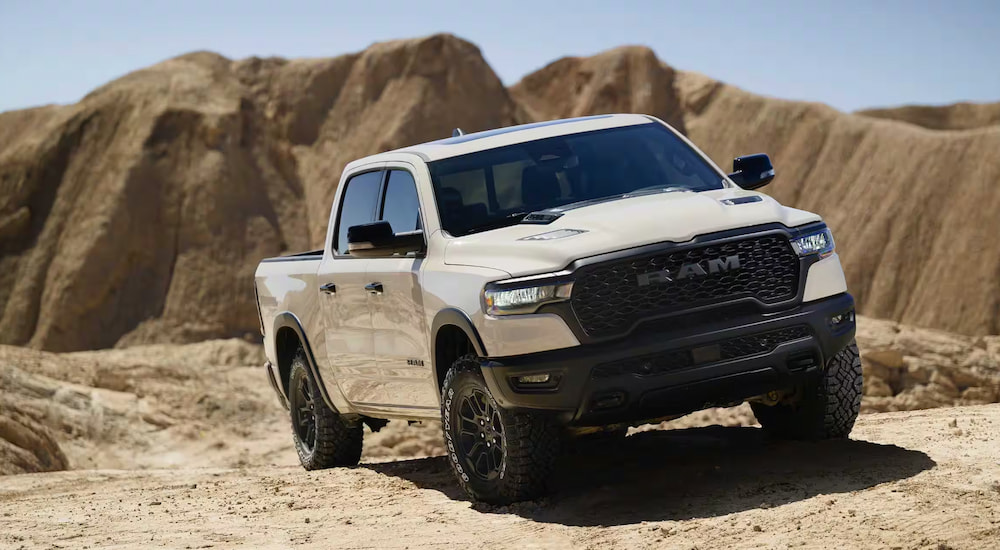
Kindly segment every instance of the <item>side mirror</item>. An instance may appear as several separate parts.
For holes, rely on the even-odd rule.
[[[372,223],[348,227],[348,251],[353,256],[365,258],[384,257],[422,251],[424,247],[424,239],[422,230],[399,233],[393,233],[390,223],[385,220]]]
[[[759,188],[765,186],[773,180],[775,176],[775,171],[767,154],[753,154],[735,158],[733,161],[733,173],[729,174],[730,179],[742,188],[747,190]]]

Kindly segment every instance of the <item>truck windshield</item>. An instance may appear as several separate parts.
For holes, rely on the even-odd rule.
[[[527,213],[588,201],[613,199],[641,191],[674,190],[701,191],[724,188],[723,177],[690,147],[668,129],[656,123],[559,136],[497,148],[428,163],[443,228],[455,236],[516,224]]]

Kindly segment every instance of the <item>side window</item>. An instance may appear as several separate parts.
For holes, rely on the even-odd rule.
[[[388,175],[381,220],[388,221],[394,233],[413,231],[420,228],[419,203],[415,182],[411,174],[403,170],[391,170]]]
[[[353,177],[346,182],[346,187],[338,214],[338,221],[335,237],[336,247],[335,252],[347,255],[348,247],[347,239],[348,229],[353,226],[370,223],[374,221],[383,171],[375,171],[360,174]]]

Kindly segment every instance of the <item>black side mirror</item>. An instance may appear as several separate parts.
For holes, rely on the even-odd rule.
[[[348,251],[353,256],[366,258],[377,257],[384,257],[412,252],[421,252],[424,247],[424,239],[422,230],[399,233],[393,233],[390,223],[385,220],[372,223],[348,227]]]
[[[767,154],[760,153],[738,157],[733,160],[733,173],[729,174],[730,179],[742,188],[747,190],[759,188],[765,186],[773,180],[775,176],[775,171],[771,162]]]

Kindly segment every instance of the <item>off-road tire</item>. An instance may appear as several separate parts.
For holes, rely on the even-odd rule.
[[[546,492],[558,450],[560,434],[555,423],[550,416],[540,413],[502,409],[494,399],[484,381],[480,365],[475,355],[466,355],[453,362],[444,380],[442,391],[442,426],[450,464],[459,484],[472,499],[492,504],[503,505],[539,497]],[[463,402],[477,397],[483,399],[489,412],[498,414],[497,425],[502,428],[495,441],[501,441],[499,466],[487,478],[476,473],[476,468],[468,462],[469,440],[470,435],[462,436],[463,427],[470,425],[462,420],[462,415],[468,415],[469,411],[463,409]]]
[[[823,439],[844,438],[850,434],[860,410],[863,379],[861,361],[857,345],[853,342],[829,360],[818,381],[801,389],[797,402],[779,404],[771,406],[760,403],[750,403],[756,418],[769,435],[784,439]]]
[[[348,421],[332,410],[326,405],[319,388],[309,371],[304,351],[300,349],[296,354],[292,362],[288,387],[290,414],[294,444],[301,464],[306,470],[317,470],[340,466],[353,466],[358,464],[362,452],[363,436],[363,424],[358,421]],[[314,433],[311,438],[306,434],[301,433],[299,421],[308,414],[307,408],[314,414]]]

